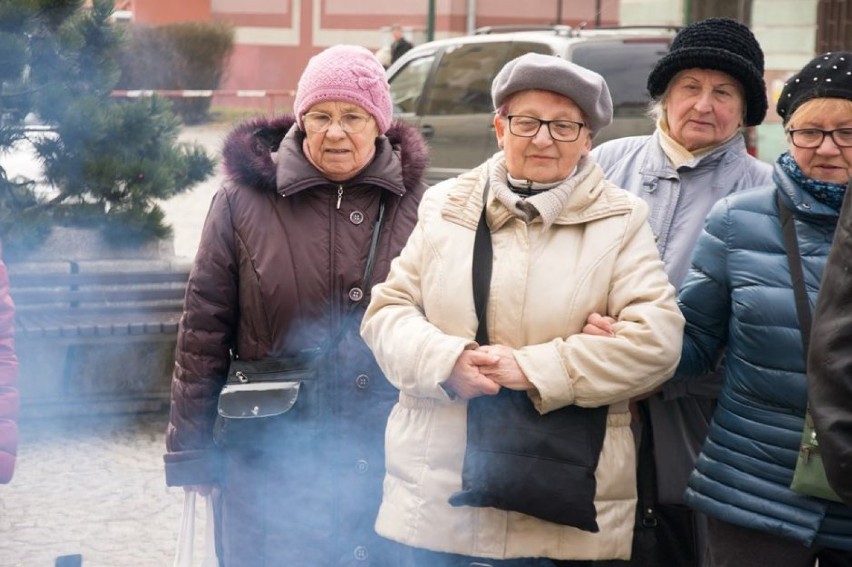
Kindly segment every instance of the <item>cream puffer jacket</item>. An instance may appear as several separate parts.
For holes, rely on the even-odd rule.
[[[597,471],[596,505],[600,532],[592,533],[493,508],[452,507],[447,499],[460,488],[466,440],[466,401],[450,398],[442,387],[461,351],[472,346],[478,323],[472,297],[471,262],[475,230],[481,213],[483,188],[488,171],[505,170],[504,156],[500,152],[476,170],[428,189],[420,207],[417,225],[385,283],[376,286],[361,331],[386,376],[400,391],[400,398],[390,415],[386,433],[387,474],[376,529],[382,536],[416,547],[485,558],[546,557],[557,559],[627,559],[630,554],[636,497],[634,440],[629,426],[628,399],[661,385],[677,368],[684,323],[646,220],[648,207],[640,200],[605,180],[599,166],[582,162],[575,188],[557,220],[547,228],[540,219],[526,224],[490,195],[486,211],[493,241],[493,270],[487,316],[491,343],[514,347],[516,360],[537,391],[531,397],[542,414],[570,404],[591,407],[610,405],[607,431]],[[615,338],[580,334],[591,312],[609,314],[617,319]],[[492,172],[490,184],[506,183]]]

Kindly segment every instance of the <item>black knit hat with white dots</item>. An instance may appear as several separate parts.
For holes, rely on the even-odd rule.
[[[852,100],[852,51],[839,51],[826,53],[816,57],[786,82],[778,100],[776,110],[786,124],[797,108],[809,100],[816,98],[838,98]]]
[[[709,18],[688,25],[678,32],[672,43],[670,52],[660,59],[648,77],[647,88],[652,97],[658,99],[666,90],[671,80],[681,71],[693,68],[718,70],[733,76],[743,86],[746,108],[745,125],[752,126],[762,123],[768,108],[768,103],[764,78],[764,54],[755,37],[748,27],[730,18]]]

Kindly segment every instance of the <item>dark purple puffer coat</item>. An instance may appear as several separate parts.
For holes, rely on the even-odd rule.
[[[217,535],[220,558],[226,566],[395,566],[386,542],[374,534],[373,525],[380,500],[384,471],[383,440],[386,418],[399,393],[386,381],[359,335],[360,320],[369,298],[362,278],[382,195],[387,203],[371,283],[384,281],[392,259],[399,254],[416,222],[417,207],[425,187],[422,178],[427,162],[427,148],[417,129],[395,122],[386,136],[377,138],[375,159],[353,179],[339,184],[326,179],[306,159],[302,150],[303,135],[289,116],[271,120],[260,119],[238,126],[226,140],[223,152],[228,181],[214,196],[189,281],[178,337],[167,440],[166,475],[169,486],[217,483],[222,487],[217,502]],[[212,435],[219,393],[225,381],[231,348],[244,360],[260,360],[323,345],[353,308],[358,313],[321,365],[318,380],[311,386],[303,385],[290,419],[264,443],[264,451],[223,451],[215,446]]]

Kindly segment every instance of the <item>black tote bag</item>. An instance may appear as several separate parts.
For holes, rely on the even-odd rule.
[[[598,532],[594,500],[596,489],[595,472],[605,436],[608,407],[588,408],[568,406],[541,416],[525,392],[502,388],[497,396],[480,396],[469,401],[467,417],[467,441],[462,474],[462,490],[452,495],[449,501],[453,506],[491,507],[522,513],[555,523],[572,526],[591,532]],[[473,285],[474,301],[479,321],[477,341],[480,345],[488,344],[486,308],[491,275],[492,247],[484,206],[475,238],[473,260]],[[486,184],[483,197],[484,204],[489,190]]]

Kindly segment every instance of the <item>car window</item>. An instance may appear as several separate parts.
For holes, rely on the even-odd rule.
[[[548,55],[553,55],[553,50],[549,45],[544,43],[528,42],[513,42],[507,61],[510,61],[518,57],[527,53],[536,53]]]
[[[390,93],[395,113],[415,113],[419,104],[431,68],[435,58],[434,53],[426,56],[413,59],[409,62],[390,79]]]
[[[606,81],[613,100],[614,117],[628,117],[645,116],[650,98],[646,89],[647,78],[656,62],[668,52],[668,40],[645,40],[641,41],[596,42],[577,46],[572,53],[573,62],[597,72],[603,76]]]
[[[505,62],[511,42],[491,42],[451,46],[443,54],[425,105],[424,115],[445,115],[487,113],[492,112],[491,85],[493,78]]]

